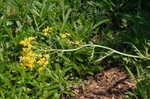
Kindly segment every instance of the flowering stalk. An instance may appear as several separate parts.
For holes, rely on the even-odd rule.
[[[79,50],[86,47],[96,47],[105,49],[109,50],[114,53],[124,56],[134,58],[145,59],[150,60],[150,58],[148,57],[142,56],[138,56],[124,53],[116,50],[109,47],[100,45],[92,44],[85,44],[87,45],[82,45],[79,47],[72,49],[48,49],[50,50],[46,49],[50,52],[53,51],[66,52],[70,52]]]

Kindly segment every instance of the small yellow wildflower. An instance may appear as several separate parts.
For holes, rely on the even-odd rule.
[[[43,52],[47,52],[49,51],[45,49],[44,51],[43,49]]]
[[[45,58],[41,58],[37,63],[40,65],[43,65],[44,66],[48,64],[48,62]]]
[[[66,32],[65,33],[61,33],[60,36],[63,40],[64,39],[70,36],[70,34]]]
[[[39,57],[42,57],[42,55],[40,54],[36,55]]]
[[[46,29],[45,27],[42,31],[44,36],[48,36],[48,33],[51,32],[52,32],[52,28],[48,27]]]
[[[60,34],[60,37],[63,39],[67,38],[67,35],[65,34]]]
[[[43,54],[43,57],[48,58],[49,56],[49,54]]]
[[[21,56],[20,58],[20,62],[22,66],[27,67],[33,67],[35,60],[33,57],[29,56]]]
[[[24,46],[25,47],[31,47],[32,45],[31,46],[31,41],[35,39],[34,37],[30,37],[25,39],[21,41],[20,40],[20,44]]]
[[[40,73],[41,73],[45,71],[45,68],[41,67],[38,69],[39,74]]]
[[[70,34],[66,32],[63,34],[67,34],[65,35],[70,36]]]
[[[35,37],[30,37],[26,39],[30,41],[35,40]]]
[[[34,57],[34,54],[30,51],[22,51],[21,54],[23,56],[27,56]]]
[[[73,43],[78,45],[82,43],[82,40],[77,40]]]
[[[42,35],[47,36],[48,36],[48,33],[46,32]]]
[[[30,42],[26,40],[23,40],[19,43],[24,46],[28,46],[31,47],[31,46]]]
[[[22,51],[30,51],[32,49],[30,48],[26,47],[28,48],[22,48]]]
[[[35,39],[35,37],[29,37],[25,39],[20,42],[20,44],[24,46],[23,50],[22,48],[21,56],[19,57],[20,61],[20,64],[25,67],[33,67],[36,60],[35,58],[35,54],[32,52],[32,50],[31,46],[32,48],[31,41]]]
[[[48,27],[46,28],[45,28],[41,31],[44,33],[52,32],[52,28]]]

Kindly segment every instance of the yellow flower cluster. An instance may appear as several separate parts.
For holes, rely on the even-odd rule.
[[[39,55],[40,58],[39,59],[37,62],[38,65],[42,66],[42,68],[41,66],[38,70],[39,73],[44,72],[45,68],[43,66],[45,66],[49,64],[49,62],[47,60],[49,56],[48,54],[42,54],[44,55]]]
[[[24,46],[25,47],[26,47],[30,48],[31,46],[31,41],[35,39],[35,37],[31,37],[27,38],[21,41],[20,44]]]
[[[25,67],[33,67],[33,66],[35,62],[35,60],[34,56],[30,55],[31,56],[24,55],[26,56],[20,56],[20,65],[24,66]]]
[[[39,58],[37,62],[40,66],[46,66],[48,63],[47,59],[49,58],[49,54],[44,54],[42,55],[38,55],[38,59]]]
[[[48,60],[47,62],[45,58],[41,58],[37,63],[40,65],[44,66],[48,64]]]
[[[60,34],[60,38],[65,39],[70,36],[70,34],[66,32],[67,33],[62,33]]]
[[[27,38],[21,41],[20,44],[23,45],[22,52],[21,51],[21,56],[18,58],[20,58],[20,62],[19,60],[21,66],[26,67],[30,67],[30,68],[34,66],[36,64],[40,65],[41,66],[46,66],[48,63],[47,58],[48,60],[49,55],[47,54],[42,54],[44,55],[34,53],[32,49],[32,43],[31,45],[32,40],[36,40],[35,39],[34,37],[31,37]]]
[[[52,28],[48,27],[44,28],[42,31],[44,36],[48,36],[48,33],[51,32],[52,32]]]
[[[45,68],[41,67],[38,69],[39,74],[40,73],[41,73],[45,71]]]
[[[24,48],[22,50],[20,58],[19,56],[20,60],[20,64],[25,67],[33,67],[33,66],[35,62],[35,55],[32,51],[31,48],[32,50],[32,46],[31,41],[35,39],[34,37],[31,37],[27,38],[21,41],[20,43]]]
[[[65,39],[66,40],[68,44],[72,44],[79,45],[82,43],[82,40],[78,40],[72,41],[69,39],[70,34],[66,32],[64,33],[62,33],[58,36],[62,39]]]
[[[43,66],[46,66],[49,62],[46,60],[50,57],[49,56],[48,54],[42,54],[44,55],[39,55],[37,56],[41,58],[36,62],[41,66],[43,67],[40,67],[38,70],[39,74],[40,73],[45,71],[45,68]],[[43,50],[44,53],[47,53],[49,51],[47,50]]]
[[[74,41],[74,44],[78,45],[82,43],[82,40],[78,40]]]

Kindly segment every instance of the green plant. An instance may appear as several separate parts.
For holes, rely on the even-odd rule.
[[[150,56],[149,51],[150,46],[149,41],[149,28],[150,24],[149,17],[149,1],[145,0],[69,0],[8,0],[10,1],[0,0],[0,67],[1,65],[0,74],[0,97],[4,98],[17,98],[21,99],[36,98],[52,98],[57,99],[64,95],[72,95],[69,88],[73,83],[88,75],[94,75],[96,71],[97,71],[106,67],[101,63],[105,60],[108,65],[113,64],[117,66],[120,64],[125,67],[131,76],[137,83],[137,89],[131,92],[137,96],[147,99],[149,98],[149,89],[146,89],[149,85],[148,69],[145,67],[149,66],[149,60]],[[36,39],[31,42],[32,47],[21,45],[20,42],[30,37],[35,37]],[[24,59],[23,56],[30,56],[30,59],[34,59],[29,66],[25,65]],[[31,51],[36,56],[30,54]],[[20,66],[21,61],[24,65]],[[46,58],[43,56],[49,56]],[[44,65],[42,68],[41,64]],[[143,79],[145,83],[142,82]]]

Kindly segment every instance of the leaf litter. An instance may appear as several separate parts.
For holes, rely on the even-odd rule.
[[[74,85],[71,89],[72,91],[75,95],[75,99],[124,99],[125,93],[130,90],[136,88],[136,85],[134,81],[129,77],[128,73],[122,71],[119,69],[121,68],[114,67],[101,71],[95,75],[93,76],[88,76],[84,81],[79,84]]]

